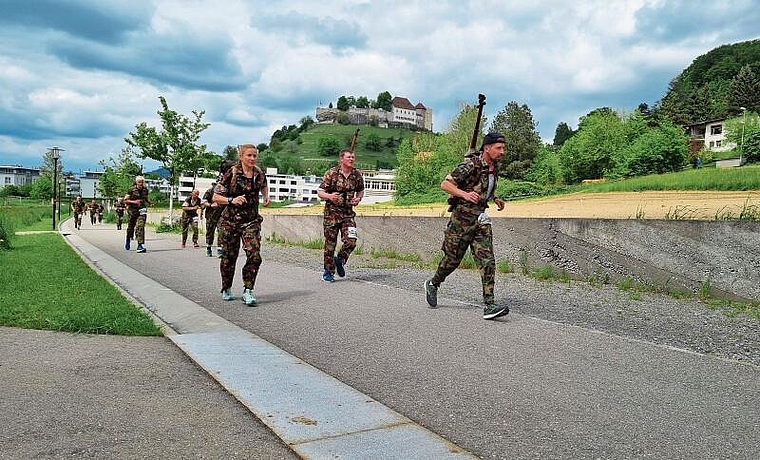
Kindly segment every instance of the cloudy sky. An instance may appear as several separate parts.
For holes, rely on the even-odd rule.
[[[754,0],[669,1],[649,0],[586,1],[346,0],[247,0],[0,0],[0,163],[37,167],[50,146],[64,147],[63,160],[67,170],[100,169],[98,161],[119,155],[129,132],[140,122],[158,124],[159,96],[165,96],[171,108],[189,116],[192,110],[205,110],[204,121],[211,123],[201,139],[212,151],[221,152],[226,145],[268,142],[272,132],[284,125],[297,124],[319,104],[334,103],[341,94],[374,98],[384,90],[434,110],[434,130],[443,131],[463,102],[475,103],[479,92],[487,95],[486,115],[491,119],[512,100],[529,105],[544,141],[551,141],[557,124],[563,121],[575,129],[579,117],[602,105],[629,112],[642,101],[652,105],[666,93],[668,82],[699,56],[718,46],[758,38],[760,10]]]

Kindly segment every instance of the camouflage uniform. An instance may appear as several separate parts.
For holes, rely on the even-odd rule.
[[[88,208],[90,216],[91,224],[95,225],[97,218],[98,209],[99,209],[97,204],[93,200],[88,206]]]
[[[144,244],[145,236],[145,227],[146,215],[140,215],[140,208],[146,207],[149,194],[147,187],[140,189],[134,184],[127,193],[126,199],[133,200],[141,200],[141,205],[127,204],[127,210],[129,217],[126,233],[127,240],[131,240],[135,237],[139,246]]]
[[[222,286],[221,292],[232,287],[236,263],[239,253],[241,239],[246,256],[246,261],[242,269],[242,275],[245,289],[253,289],[262,260],[260,255],[262,218],[258,210],[260,190],[267,186],[267,179],[265,174],[258,166],[254,166],[254,174],[252,178],[246,178],[239,162],[220,176],[217,182],[215,193],[231,199],[245,194],[247,203],[243,205],[227,205],[219,220],[219,232],[218,243],[222,250],[220,257],[220,267]]]
[[[226,206],[217,204],[217,206],[212,208],[214,189],[210,188],[203,194],[203,201],[206,205],[205,215],[206,221],[206,243],[209,247],[213,245],[214,237],[219,219]]]
[[[349,238],[349,227],[356,228],[355,214],[351,200],[365,189],[362,174],[358,169],[354,168],[348,176],[343,176],[339,165],[327,171],[319,188],[328,193],[338,193],[342,196],[337,204],[327,201],[325,202],[323,227],[324,233],[324,268],[334,275],[335,271],[334,255],[339,231],[341,235],[342,246],[338,255],[345,264],[356,246],[356,238]]]
[[[71,207],[75,222],[75,228],[81,228],[82,216],[86,211],[86,204],[82,201],[73,200],[71,204]]]
[[[439,264],[431,283],[437,287],[458,267],[469,247],[481,274],[484,300],[486,304],[494,304],[495,261],[493,249],[492,230],[490,222],[481,224],[478,219],[488,206],[488,199],[493,198],[496,187],[496,177],[494,173],[492,188],[489,192],[489,167],[479,154],[467,156],[454,170],[451,175],[458,188],[465,191],[475,191],[481,196],[478,204],[452,197],[450,201],[452,214],[444,234],[442,249],[445,257]]]
[[[192,227],[193,234],[192,237],[193,242],[196,246],[198,243],[198,210],[183,210],[181,219],[182,237],[182,245],[185,245],[188,234],[188,227]],[[195,207],[196,206],[200,207],[201,202],[200,198],[193,199],[192,195],[184,201],[183,206]]]
[[[103,214],[105,210],[105,206],[101,203],[97,205],[97,219],[98,223],[102,223],[103,215]]]
[[[119,199],[114,207],[117,219],[117,230],[121,230],[122,228],[123,218],[126,207],[125,202],[124,204],[123,199]]]

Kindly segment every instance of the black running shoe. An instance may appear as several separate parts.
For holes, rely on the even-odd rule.
[[[498,306],[494,304],[489,304],[484,308],[483,319],[487,320],[494,319],[498,317],[503,316],[509,313],[509,307],[504,307]]]
[[[426,300],[430,308],[437,308],[437,293],[438,287],[432,284],[431,280],[427,280],[424,284],[426,295]]]
[[[336,271],[339,277],[345,277],[345,270],[343,261],[341,257],[337,256],[334,259],[334,260]]]

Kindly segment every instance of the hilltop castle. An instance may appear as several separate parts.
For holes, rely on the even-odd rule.
[[[349,107],[348,111],[341,111],[336,108],[316,107],[316,122],[328,124],[340,122],[341,116],[346,116],[349,124],[378,126],[383,127],[402,127],[416,129],[423,129],[432,132],[433,126],[432,120],[433,114],[432,109],[426,108],[420,101],[415,107],[407,98],[399,97],[394,97],[391,102],[392,110],[388,111],[381,109]]]

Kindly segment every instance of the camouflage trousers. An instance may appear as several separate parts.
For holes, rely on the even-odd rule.
[[[138,210],[129,210],[129,218],[126,233],[126,240],[132,240],[134,236],[138,244],[144,244],[145,238],[145,227],[146,215],[140,215]]]
[[[198,244],[198,223],[193,217],[181,218],[182,238],[182,242],[183,246],[186,243],[189,229],[192,228],[192,239],[193,243]]]
[[[97,218],[97,214],[94,212],[90,212],[90,217],[91,223],[93,226],[96,222]]]
[[[82,215],[81,213],[77,213],[75,212],[74,214],[75,228],[79,228],[81,227],[82,219]]]
[[[241,239],[246,257],[246,261],[242,269],[242,276],[245,288],[253,289],[262,260],[260,255],[261,241],[261,221],[256,221],[243,225],[238,225],[223,218],[219,223],[219,230],[218,243],[222,250],[220,257],[220,269],[222,285],[222,291],[232,287],[235,272],[236,262],[239,254]]]
[[[122,229],[123,217],[123,210],[122,212],[118,212],[117,210],[116,214],[117,218],[117,223],[116,221],[117,226],[117,230],[121,230]]]
[[[453,213],[444,234],[444,240],[442,246],[444,258],[439,264],[436,272],[431,281],[433,285],[438,286],[459,266],[468,248],[469,248],[480,271],[482,281],[483,297],[486,304],[494,303],[495,259],[493,249],[492,229],[490,224],[479,224],[476,218],[472,219],[468,216],[463,218],[455,213]]]
[[[334,255],[337,244],[338,232],[341,235],[342,245],[338,255],[344,263],[347,262],[350,255],[356,247],[356,239],[348,237],[348,227],[357,227],[353,218],[347,218],[333,222],[326,219],[324,223],[324,268],[334,275],[335,273]]]
[[[218,222],[223,210],[226,209],[222,206],[214,208],[207,208],[205,212],[206,224],[206,246],[212,246],[213,244],[215,235]]]

